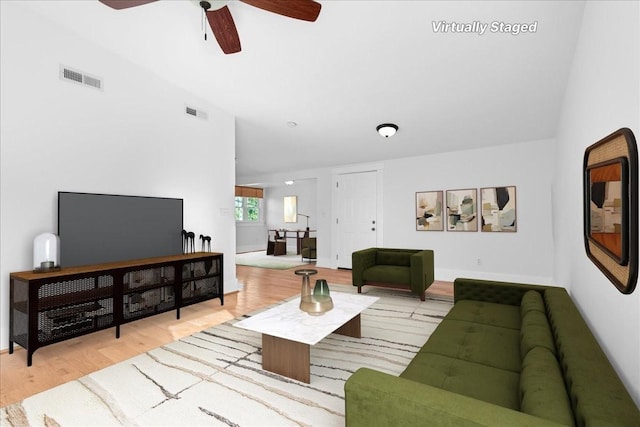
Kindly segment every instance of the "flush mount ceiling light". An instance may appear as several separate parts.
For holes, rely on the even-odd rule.
[[[286,183],[285,184],[289,186],[294,184],[294,181],[292,180],[288,180],[284,182]]]
[[[386,138],[387,138],[394,135],[397,131],[398,130],[398,126],[394,124],[390,123],[385,123],[377,126],[376,129],[380,135]]]

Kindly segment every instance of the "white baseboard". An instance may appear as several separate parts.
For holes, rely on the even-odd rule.
[[[237,277],[235,277],[228,281],[225,281],[224,286],[224,294],[226,294],[240,291],[244,288],[244,284],[242,282],[238,281]]]
[[[236,247],[236,253],[254,252],[257,251],[266,251],[266,247],[263,246],[265,245],[245,245],[247,246]]]

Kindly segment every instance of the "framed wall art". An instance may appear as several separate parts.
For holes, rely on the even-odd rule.
[[[477,189],[473,189],[451,190],[446,190],[446,209],[447,231],[478,231],[477,206]]]
[[[284,223],[293,223],[297,222],[297,196],[285,196],[284,199],[283,212],[284,210]]]
[[[636,286],[638,271],[638,157],[635,137],[630,129],[623,128],[606,137],[587,148],[584,155],[583,172],[584,199],[583,203],[584,223],[584,239],[587,256],[622,293],[630,294]]]
[[[444,231],[443,210],[443,191],[425,191],[423,192],[416,192],[416,231]]]
[[[516,186],[507,186],[505,187],[495,187],[481,188],[480,192],[481,220],[481,231],[486,232],[513,232],[517,231],[516,191]]]

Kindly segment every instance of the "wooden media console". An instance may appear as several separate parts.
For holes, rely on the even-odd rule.
[[[27,350],[27,365],[31,366],[33,353],[41,347],[111,327],[116,327],[116,339],[120,334],[120,325],[174,309],[179,320],[180,308],[217,297],[224,305],[223,274],[223,253],[200,252],[194,253],[68,268],[47,272],[24,271],[10,274],[10,320],[9,353],[13,353],[14,342]]]

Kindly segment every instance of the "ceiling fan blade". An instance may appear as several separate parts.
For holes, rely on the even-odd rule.
[[[114,9],[119,10],[146,4],[156,1],[157,0],[98,0],[102,3]]]
[[[321,4],[312,0],[239,0],[243,2],[270,12],[296,19],[314,22],[316,20],[321,10]]]
[[[207,10],[206,15],[211,28],[218,43],[225,54],[230,54],[240,52],[241,50],[240,40],[237,31],[233,18],[228,7],[225,6],[217,10]]]

